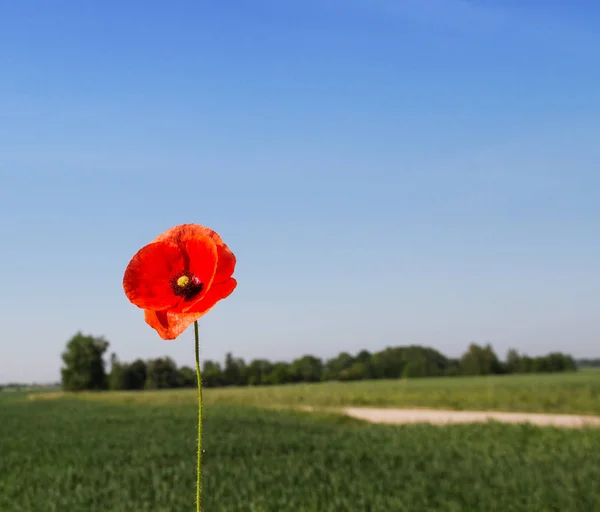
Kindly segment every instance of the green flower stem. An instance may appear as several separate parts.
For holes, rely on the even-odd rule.
[[[196,373],[198,393],[198,411],[197,458],[197,476],[196,499],[196,508],[197,512],[201,512],[201,469],[202,447],[202,393],[201,376],[199,352],[199,335],[198,322],[194,321],[195,343],[195,351]]]

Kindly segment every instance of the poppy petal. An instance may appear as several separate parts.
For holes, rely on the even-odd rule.
[[[145,320],[148,325],[155,329],[160,337],[165,340],[171,340],[175,339],[181,334],[195,321],[203,315],[203,313],[192,313],[186,314],[178,313],[174,313],[170,311],[161,311],[145,310]]]
[[[224,245],[220,236],[214,231],[198,224],[182,224],[171,228],[161,234],[154,239],[153,242],[166,241],[176,244],[183,248],[187,241],[197,238],[206,237],[204,236],[211,238],[218,245]]]
[[[237,285],[237,281],[232,277],[223,283],[216,283],[212,285],[204,296],[186,309],[186,313],[199,314],[205,314],[221,300],[229,296],[233,292]]]
[[[186,245],[186,252],[189,259],[189,271],[203,283],[204,291],[208,291],[213,281],[217,266],[217,247],[211,238],[204,236],[187,241]],[[203,297],[204,293],[198,297]]]
[[[226,245],[217,246],[218,257],[217,268],[213,283],[222,283],[228,280],[233,275],[236,264],[236,257]]]
[[[231,254],[231,252],[218,233],[211,229],[197,224],[182,224],[171,228],[161,234],[152,241],[155,242],[160,242],[165,241],[177,244],[183,251],[187,242],[194,239],[205,237],[211,238],[216,245],[219,251],[227,252]]]
[[[180,249],[176,244],[166,242],[150,243],[138,251],[131,260],[125,272],[123,283],[125,294],[132,303],[141,308],[145,309],[162,310],[175,306],[179,299],[172,291],[170,280],[171,276],[184,269],[184,259]]]

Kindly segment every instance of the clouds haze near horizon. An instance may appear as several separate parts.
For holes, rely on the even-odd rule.
[[[511,346],[533,355],[560,349],[577,357],[598,356],[600,262],[600,129],[599,6],[553,1],[381,0],[199,3],[188,1],[37,2],[25,0],[0,7],[0,268],[2,319],[0,381],[57,381],[64,344],[77,330],[106,337],[122,360],[170,355],[180,364],[193,364],[192,331],[169,343],[160,339],[123,295],[121,276],[132,254],[162,231],[178,223],[195,222],[214,227],[237,254],[239,288],[201,321],[202,357],[222,360],[226,351],[247,359],[289,360],[307,353],[326,358],[343,351],[380,350],[389,345],[424,344],[456,357],[472,342],[491,342],[501,357]]]

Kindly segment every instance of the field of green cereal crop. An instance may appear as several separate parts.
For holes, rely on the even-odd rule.
[[[577,373],[516,375],[481,377],[468,377],[361,381],[257,387],[210,389],[204,391],[205,404],[215,404],[271,406],[300,406],[307,405],[319,407],[362,406],[395,407],[420,407],[465,410],[491,410],[552,413],[600,414],[600,371],[582,371]],[[196,390],[164,390],[165,391],[142,392],[81,393],[78,398],[95,401],[118,403],[162,404],[185,403],[194,408],[196,401]],[[53,393],[35,395],[40,399],[60,396]]]
[[[566,430],[497,424],[438,427],[425,425],[387,426],[364,424],[342,416],[270,410],[215,403],[214,395],[205,410],[204,511],[293,512],[337,512],[526,511],[589,512],[600,509],[600,429]],[[192,400],[173,403],[75,400],[66,396],[55,400],[28,400],[25,395],[4,399],[0,393],[0,508],[1,512],[116,511],[182,511],[194,509],[196,411]],[[161,395],[142,392],[139,397]]]

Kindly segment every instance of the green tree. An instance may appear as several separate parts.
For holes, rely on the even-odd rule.
[[[533,359],[532,368],[532,372],[537,373],[546,373],[550,372],[550,368],[548,359],[543,356],[538,356]]]
[[[341,375],[345,370],[349,370],[354,364],[356,359],[347,352],[342,352],[337,357],[327,360],[324,366],[322,377],[323,380],[340,380]]]
[[[266,378],[270,372],[273,365],[268,360],[262,359],[256,359],[251,361],[247,369],[248,384],[252,386],[258,385],[265,384]]]
[[[534,359],[526,355],[522,355],[520,358],[519,369],[519,373],[530,373],[534,371]]]
[[[401,377],[405,366],[411,357],[406,354],[408,347],[387,347],[387,348],[374,354],[372,358],[374,374],[377,378],[390,379],[396,379]]]
[[[403,378],[412,378],[425,377],[430,376],[433,371],[430,367],[431,364],[425,357],[410,359],[404,367],[402,375]]]
[[[179,369],[179,373],[181,385],[183,387],[191,388],[192,387],[196,387],[197,380],[196,379],[196,374],[195,370],[188,366],[184,366]]]
[[[563,372],[576,371],[577,368],[575,362],[572,357],[562,353],[558,352],[554,352],[547,355],[546,357],[548,361],[548,370],[551,372]]]
[[[62,388],[68,391],[99,390],[108,389],[108,380],[103,357],[109,346],[109,342],[102,337],[96,337],[78,332],[67,342],[65,350],[62,355],[64,365],[61,369]]]
[[[290,369],[290,365],[285,362],[275,362],[271,367],[268,373],[264,376],[263,383],[269,385],[274,385],[283,384],[287,383],[292,382],[292,375]]]
[[[372,356],[370,352],[366,350],[361,350],[357,355],[355,359],[356,363],[350,368],[350,373],[356,376],[356,380],[363,379],[371,379],[375,377],[375,374],[373,366]]]
[[[112,353],[110,357],[110,364],[111,362],[110,372],[108,376],[108,388],[111,390],[121,390],[126,389],[125,376],[125,370],[127,365],[120,362],[116,354]]]
[[[472,343],[465,354],[461,357],[461,367],[464,375],[486,375],[502,373],[502,367],[499,360],[493,350],[490,344],[488,344],[484,347]]]
[[[123,378],[124,382],[124,389],[133,390],[142,390],[145,386],[147,378],[147,366],[146,362],[140,359],[138,359],[133,362],[125,366],[123,370],[124,376]]]
[[[228,386],[241,386],[248,384],[247,366],[242,358],[234,358],[231,353],[226,353],[225,367],[223,372],[224,376],[224,384]]]
[[[516,373],[520,372],[521,368],[521,357],[516,349],[509,349],[507,353],[506,360],[506,368],[508,373]]]
[[[345,369],[341,371],[338,377],[340,381],[352,381],[366,379],[369,371],[369,367],[367,363],[357,361],[349,368]]]
[[[203,363],[201,378],[203,387],[216,387],[224,385],[224,379],[223,372],[221,366],[218,362],[214,362],[210,360],[205,360]]]
[[[162,358],[159,358],[149,361],[147,366],[146,389],[164,389],[181,387],[181,377],[178,371],[176,363],[169,357]]]
[[[447,364],[443,371],[443,376],[457,376],[461,375],[460,359],[448,359]]]
[[[291,366],[290,370],[293,377],[292,377],[295,382],[317,382],[321,381],[323,373],[323,363],[320,359],[310,355],[306,355],[294,361]]]

